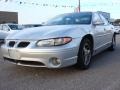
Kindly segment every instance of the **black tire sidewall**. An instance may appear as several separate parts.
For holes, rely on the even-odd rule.
[[[112,44],[114,50],[116,46],[116,36],[114,35],[112,40]],[[115,46],[114,44],[115,42]],[[114,42],[114,43],[113,44],[113,42]]]
[[[110,51],[114,51],[116,47],[116,35],[114,35],[112,39],[112,43],[109,49]],[[115,46],[114,44],[115,41]]]
[[[92,46],[91,42],[88,38],[84,38],[81,42],[78,54],[77,66],[81,68],[79,69],[88,69],[91,63],[91,58],[89,63],[90,64],[86,65],[84,64],[85,60],[84,59],[83,52],[83,48],[86,42],[89,42],[91,50],[91,56],[92,58]]]

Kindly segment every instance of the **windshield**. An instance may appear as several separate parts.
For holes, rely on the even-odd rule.
[[[91,23],[92,13],[72,13],[70,14],[66,14],[60,15],[50,20],[45,24],[47,25],[67,25],[80,24],[90,24]]]
[[[23,28],[23,26],[21,25],[7,25],[13,30],[22,30]]]

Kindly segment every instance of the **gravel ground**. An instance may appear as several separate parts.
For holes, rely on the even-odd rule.
[[[73,67],[74,66],[60,69],[56,69],[38,68],[34,68],[18,66],[5,62],[3,60],[1,55],[0,64],[0,90],[120,90],[120,36],[117,36],[117,47],[115,51],[114,52],[106,51],[103,52],[93,57],[93,61],[90,69],[85,71],[79,70]],[[1,54],[1,52],[0,53]]]

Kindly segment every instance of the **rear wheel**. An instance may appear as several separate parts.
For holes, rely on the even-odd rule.
[[[116,47],[116,36],[114,35],[112,39],[112,43],[110,47],[109,46],[109,50],[114,51]]]
[[[92,53],[92,45],[91,41],[87,38],[86,38],[82,40],[78,54],[77,66],[81,69],[88,69],[90,65],[91,61]]]

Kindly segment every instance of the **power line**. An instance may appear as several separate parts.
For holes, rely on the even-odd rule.
[[[3,1],[5,3],[9,2],[21,5],[30,5],[39,6],[46,7],[50,7],[59,8],[57,7],[66,8],[75,8],[75,6],[73,5],[68,5],[62,4],[64,5],[55,4],[41,3],[32,2],[20,1],[6,0],[0,0],[0,2]]]

